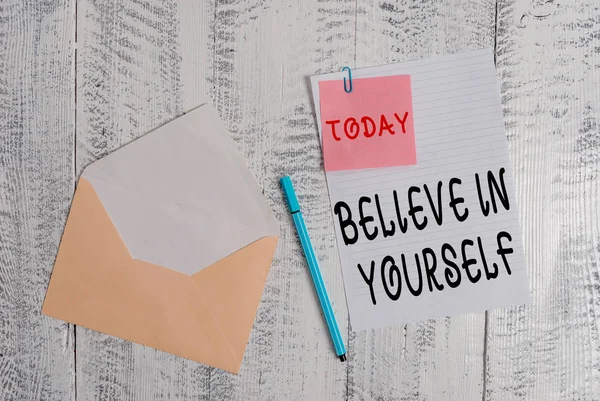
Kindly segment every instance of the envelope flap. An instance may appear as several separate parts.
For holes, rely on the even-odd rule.
[[[191,275],[263,237],[278,234],[278,225],[271,210],[232,139],[212,107],[205,105],[195,109],[118,150],[87,167],[82,176],[92,184],[133,258],[156,264]]]
[[[238,359],[241,364],[253,324],[276,247],[278,238],[274,236],[268,236],[257,241],[195,274],[192,277],[214,318]]]

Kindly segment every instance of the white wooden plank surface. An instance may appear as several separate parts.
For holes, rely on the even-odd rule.
[[[361,334],[349,344],[351,359],[346,365],[330,357],[329,339],[290,220],[282,200],[277,180],[282,174],[291,174],[295,180],[304,205],[308,209],[307,222],[318,252],[335,307],[341,311],[342,325],[347,333],[346,309],[315,125],[312,107],[305,78],[311,74],[357,64],[356,40],[363,37],[362,65],[394,60],[396,38],[389,40],[390,30],[397,29],[393,17],[412,12],[412,28],[423,31],[406,40],[414,58],[437,52],[466,50],[493,43],[494,8],[492,4],[461,3],[455,10],[470,19],[471,24],[449,23],[442,16],[447,4],[414,11],[384,5],[374,10],[354,2],[292,2],[270,3],[241,1],[215,4],[214,9],[214,54],[212,75],[187,75],[183,87],[199,87],[203,77],[208,77],[213,86],[211,93],[215,104],[249,162],[250,167],[283,224],[280,246],[270,275],[241,373],[237,376],[214,370],[210,370],[210,399],[330,399],[417,396],[480,398],[482,389],[484,321],[481,315]],[[163,356],[150,364],[128,351],[118,357],[118,365],[137,364],[148,375],[132,376],[130,369],[107,377],[85,374],[77,383],[85,388],[117,387],[125,397],[139,397],[132,389],[153,381],[154,363],[166,363]],[[99,129],[91,126],[98,117],[95,99],[89,97],[94,113],[79,120],[91,125],[78,131],[78,149],[88,147],[100,157],[104,151],[99,145]],[[102,343],[92,349],[80,341],[78,352],[81,369],[85,369],[88,359],[105,361],[94,356],[106,349]],[[116,40],[124,33],[114,32],[90,37],[80,35],[80,52],[96,45],[97,38]],[[84,11],[84,15],[102,14],[97,19],[114,27],[118,8],[94,8],[91,13]],[[206,35],[198,39],[192,25],[180,24],[180,31],[188,35],[183,43],[206,43]],[[78,77],[95,70],[101,61],[83,56]],[[109,121],[126,128],[131,116],[108,111]],[[108,136],[119,146],[129,133],[113,129]],[[111,100],[126,95],[113,81]],[[369,60],[370,47],[384,50],[384,55]],[[442,28],[451,35],[457,30],[455,38],[446,39],[437,33]],[[424,31],[418,27],[426,20],[436,22]],[[449,349],[453,349],[444,360],[434,356]],[[435,371],[424,380],[418,380],[426,369]],[[384,42],[387,46],[367,46],[369,41]],[[180,3],[181,15],[194,15]],[[85,340],[99,336],[84,330]],[[148,76],[148,85],[163,77]],[[112,107],[117,107],[126,100],[112,100]],[[114,339],[123,347],[137,347]],[[444,374],[448,370],[457,371],[456,376]],[[457,383],[466,376],[466,386]],[[114,341],[101,335],[103,341]],[[87,20],[84,26],[94,26]],[[114,52],[112,45],[106,51]]]
[[[79,0],[77,28],[78,53],[77,72],[77,121],[76,170],[78,176],[85,166],[187,110],[208,100],[208,80],[211,76],[213,39],[211,35],[214,8],[209,2],[185,1],[103,1]],[[82,400],[190,400],[209,399],[209,368],[184,359],[83,328],[77,326],[77,399]]]
[[[346,398],[347,365],[332,356],[332,347],[307,268],[278,181],[285,173],[292,176],[303,207],[307,212],[305,217],[342,331],[347,333],[347,312],[334,238],[316,128],[306,76],[320,70],[336,68],[351,61],[354,53],[354,1],[321,2],[310,0],[277,2],[250,1],[220,2],[216,10],[216,58],[214,102],[239,145],[281,224],[281,237],[240,374],[236,376],[214,370],[211,376],[211,400],[341,400]]]
[[[600,108],[600,10],[597,0],[539,1],[500,1],[497,61],[503,85],[502,91],[513,160],[533,297],[532,306],[490,312],[487,341],[486,400],[600,400],[600,270],[599,200],[600,132],[598,124]]]
[[[56,0],[41,2],[7,0],[0,5],[0,280],[0,399],[76,399],[87,400],[346,400],[600,400],[600,343],[598,312],[600,307],[598,173],[600,146],[598,120],[600,9],[594,0],[554,1],[516,0],[445,0],[434,2],[344,0],[264,1],[130,0]],[[531,306],[427,322],[349,335],[347,364],[330,357],[331,345],[303,259],[276,181],[282,174],[292,174],[307,211],[307,222],[342,329],[347,333],[346,307],[306,75],[349,67],[359,67],[484,47],[496,44],[508,129],[516,175],[534,302]],[[75,331],[66,324],[39,316],[39,310],[73,190],[74,178],[86,165],[188,109],[208,101],[215,104],[282,224],[282,235],[240,374],[234,375],[79,327]],[[76,2],[77,46],[73,41]],[[76,110],[76,143],[73,124]]]
[[[43,2],[10,0],[0,3],[0,400],[74,400],[74,357],[73,328],[68,324],[42,316],[40,311],[73,190],[73,161],[72,157],[74,126],[73,65],[74,2],[66,0],[51,0]]]

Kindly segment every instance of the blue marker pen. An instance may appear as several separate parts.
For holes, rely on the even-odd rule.
[[[285,196],[297,230],[300,241],[309,269],[327,324],[336,352],[342,362],[346,361],[346,351],[331,305],[318,264],[303,218],[290,176],[284,176],[280,181]]]

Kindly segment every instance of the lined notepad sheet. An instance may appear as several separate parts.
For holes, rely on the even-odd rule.
[[[396,64],[353,70],[353,78],[411,74],[417,157],[417,165],[363,170],[327,172],[327,180],[332,208],[342,200],[348,205],[359,233],[357,243],[345,245],[339,215],[333,215],[352,329],[359,330],[520,304],[529,302],[529,288],[507,139],[505,134],[498,80],[491,48],[464,53]],[[502,177],[508,196],[508,207],[504,207],[496,195],[497,211],[484,215],[477,193],[492,204],[488,184],[488,171],[499,184]],[[408,190],[413,185],[421,190],[413,195],[414,202],[425,209],[417,214],[420,221],[425,215],[429,222],[423,230],[417,230],[409,214]],[[310,77],[321,138],[319,90],[318,80],[341,80],[347,74],[343,72]],[[436,258],[435,278],[444,288],[440,290],[432,283],[432,290],[424,272],[423,251],[431,248]],[[453,186],[455,198],[461,197],[465,200],[457,209],[468,208],[469,216],[461,223],[450,206],[449,183],[452,178],[459,178],[462,184]],[[360,197],[367,197],[371,201],[362,203],[363,215],[374,217],[366,226],[368,231],[378,226],[379,234],[374,240],[368,240],[359,224],[360,212],[358,205]],[[456,273],[441,257],[444,244],[449,244],[456,253],[455,259],[446,248],[446,255],[456,263],[461,274],[461,282],[453,288],[448,285],[445,274],[449,274],[451,282],[456,279]],[[437,223],[424,188],[426,184],[436,209],[438,205],[437,190],[441,181],[442,224]],[[395,234],[383,238],[380,211],[385,222],[395,221]],[[497,278],[486,279],[481,253],[485,256],[489,271],[497,264]],[[399,270],[391,272],[389,259],[382,270],[381,265],[386,256],[392,256]],[[422,291],[416,296],[409,290],[407,281],[415,288],[419,283],[420,270]],[[503,255],[497,253],[499,241],[514,252]],[[407,217],[406,233],[399,232],[398,222]],[[483,276],[474,283],[467,277],[468,272],[474,276],[478,270]],[[372,293],[364,275],[368,277],[373,262]],[[463,268],[463,260],[475,259],[477,263]],[[498,237],[501,232],[509,233],[511,240]],[[415,254],[419,255],[421,269],[417,270]],[[474,241],[464,246],[465,257],[461,254],[464,240]],[[480,192],[477,188],[475,173],[480,178]],[[506,257],[510,273],[503,262],[502,256]],[[375,201],[375,193],[379,201],[379,211]],[[355,234],[347,226],[347,235]],[[397,208],[402,216],[397,219]]]

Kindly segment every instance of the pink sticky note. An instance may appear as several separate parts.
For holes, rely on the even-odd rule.
[[[325,171],[362,169],[416,164],[416,153],[412,104],[411,82],[409,74],[383,77],[352,79],[353,90],[349,93],[345,93],[343,81],[319,81],[319,87],[323,151]]]

